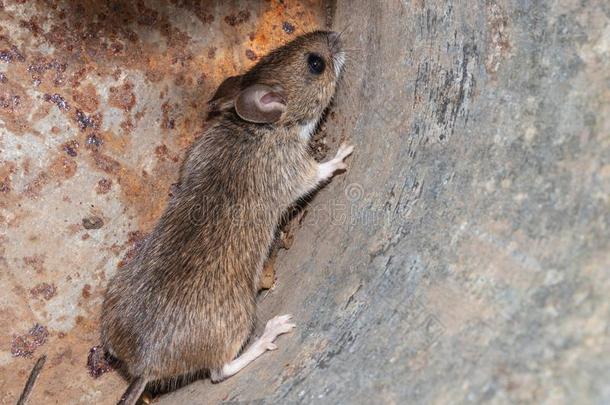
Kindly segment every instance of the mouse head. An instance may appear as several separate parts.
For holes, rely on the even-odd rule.
[[[289,43],[273,51],[262,59],[244,75],[231,77],[223,82],[210,102],[211,110],[219,110],[233,107],[241,119],[253,123],[285,125],[305,124],[317,121],[332,99],[346,57],[341,47],[339,35],[334,32],[316,31],[298,37]]]

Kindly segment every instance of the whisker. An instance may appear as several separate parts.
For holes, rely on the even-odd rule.
[[[344,32],[345,33],[350,27],[351,29],[351,22],[352,21],[348,22],[344,28],[339,32],[338,37],[339,38],[341,38]]]
[[[349,23],[341,30],[333,41],[331,48],[334,52],[336,46],[339,42],[341,40],[342,36],[350,26],[352,24],[350,23]]]
[[[345,48],[341,50],[344,50],[342,51],[349,52],[363,52],[364,50],[360,48]]]

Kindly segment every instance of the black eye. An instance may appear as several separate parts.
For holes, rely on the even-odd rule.
[[[324,60],[320,55],[313,53],[312,53],[308,55],[308,57],[307,62],[311,73],[318,75],[323,73],[326,65]]]

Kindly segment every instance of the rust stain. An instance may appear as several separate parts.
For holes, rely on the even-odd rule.
[[[14,80],[7,80],[7,83],[0,83],[0,118],[8,130],[14,134],[19,135],[29,132],[38,134],[38,132],[31,129],[28,121],[28,117],[33,107],[33,102],[26,92],[24,88]]]
[[[155,175],[154,179],[147,171],[137,172],[123,169],[118,179],[120,185],[121,197],[123,202],[135,208],[140,214],[138,217],[138,228],[149,231],[157,218],[161,215],[166,205],[172,181],[177,175],[173,161],[159,161],[154,171]],[[156,196],[156,198],[150,198],[150,196]]]
[[[48,170],[50,177],[55,179],[59,181],[71,178],[75,175],[77,169],[77,165],[76,161],[69,156],[59,156],[52,162]],[[72,153],[75,153],[74,149]]]
[[[11,354],[16,357],[31,357],[38,347],[42,346],[46,341],[49,333],[46,327],[37,323],[26,334],[14,336],[11,345]]]
[[[56,295],[57,291],[55,284],[50,284],[45,282],[38,284],[30,290],[31,296],[36,298],[41,297],[45,300],[49,300]]]
[[[99,180],[97,184],[96,189],[97,194],[106,194],[111,190],[112,186],[112,180],[110,179],[104,178],[100,180]]]
[[[62,148],[67,155],[71,157],[76,157],[78,154],[79,143],[75,140],[71,140],[63,144]]]
[[[298,35],[313,29],[318,29],[323,27],[323,16],[321,12],[324,9],[321,3],[313,7],[305,7],[301,2],[293,1],[270,0],[269,6],[258,20],[255,30],[250,33],[249,40],[250,49],[257,54],[265,54],[275,47],[279,41],[281,43],[289,41],[293,35]]]
[[[97,93],[95,87],[89,83],[84,86],[80,89],[74,89],[72,92],[72,98],[74,101],[74,103],[78,105],[80,109],[86,113],[94,113],[98,109],[99,105],[99,101]]]
[[[39,274],[44,272],[44,262],[45,258],[44,255],[39,254],[35,254],[35,255],[23,257],[23,261],[25,265],[26,266],[32,269],[37,273],[39,273]]]
[[[0,166],[0,193],[7,193],[11,191],[11,179],[12,175],[16,172],[16,166],[13,162],[9,162]]]
[[[75,109],[74,119],[81,131],[84,131],[90,128],[96,130],[101,126],[101,116],[99,113],[94,115],[88,115],[79,109]]]
[[[0,205],[6,213],[0,214],[0,223],[9,225],[7,235],[0,235],[0,263],[15,278],[6,288],[13,298],[9,307],[0,309],[1,328],[0,343],[7,348],[34,324],[46,324],[44,350],[50,360],[39,378],[31,402],[77,403],[86,397],[100,404],[116,403],[116,394],[127,385],[117,373],[106,372],[99,351],[92,354],[91,365],[100,378],[91,379],[87,366],[91,348],[99,345],[98,317],[106,278],[132,258],[165,207],[186,149],[203,131],[206,100],[223,79],[246,69],[269,50],[300,33],[321,27],[326,13],[321,1],[245,1],[239,3],[170,0],[171,5],[158,1],[112,2],[87,1],[49,2],[43,0],[30,2],[15,1],[0,11],[0,126],[7,136],[0,135],[1,148],[19,152],[0,162]],[[8,403],[16,401],[30,370],[32,359],[17,357],[0,370],[0,389]],[[81,220],[96,215],[104,221],[102,228],[86,231]],[[25,229],[26,224],[35,224],[36,230]],[[194,23],[184,23],[189,13]],[[65,386],[66,377],[75,383]],[[24,354],[29,347],[23,339]]]
[[[44,185],[46,184],[47,178],[47,174],[43,172],[39,174],[36,178],[27,184],[23,193],[23,195],[33,199],[37,198],[40,194]]]
[[[227,24],[234,27],[235,26],[240,25],[249,20],[251,15],[249,11],[247,10],[241,10],[239,11],[226,16],[224,20]]]
[[[42,171],[31,181],[26,186],[23,195],[33,199],[38,198],[41,194],[44,187],[53,178],[59,186],[63,180],[69,179],[74,176],[77,170],[77,164],[73,157],[76,156],[76,151],[73,144],[67,143],[64,147],[65,155],[60,155],[53,160],[47,169]]]
[[[134,86],[131,82],[125,82],[123,85],[115,87],[110,87],[109,92],[110,93],[109,100],[110,105],[124,110],[128,112],[133,108],[136,103],[136,97],[133,92]]]
[[[85,299],[89,299],[91,296],[91,285],[87,284],[86,283],[81,292],[82,297]]]
[[[87,358],[87,367],[91,376],[96,379],[113,369],[111,364],[108,358],[104,352],[102,346],[95,346],[90,349],[89,354]]]
[[[43,99],[48,102],[54,103],[61,110],[66,110],[66,111],[70,109],[70,105],[69,104],[60,94],[56,93],[52,95],[46,93],[43,95]]]
[[[120,171],[121,167],[120,163],[111,157],[100,153],[92,153],[93,160],[97,168],[108,174],[112,174],[117,175]]]

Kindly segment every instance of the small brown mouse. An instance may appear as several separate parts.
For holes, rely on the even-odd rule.
[[[265,56],[245,74],[227,79],[221,84],[210,102],[209,126],[188,152],[182,165],[177,189],[154,229],[134,259],[111,279],[105,297],[101,320],[101,335],[104,348],[121,362],[132,380],[120,403],[134,404],[149,382],[164,381],[208,370],[213,381],[220,381],[235,374],[266,351],[276,349],[274,341],[278,335],[289,332],[295,327],[289,315],[278,316],[268,321],[262,336],[244,350],[255,324],[256,297],[263,265],[282,215],[293,202],[309,194],[331,178],[336,171],[346,169],[344,161],[354,147],[342,145],[334,158],[326,163],[317,163],[310,154],[308,141],[335,92],[345,59],[338,33],[317,31],[301,36]]]

